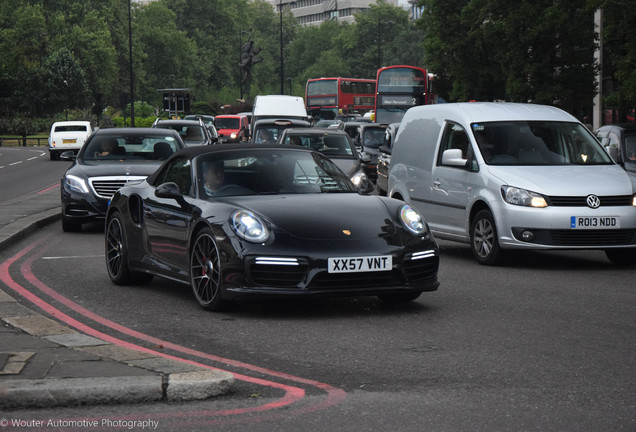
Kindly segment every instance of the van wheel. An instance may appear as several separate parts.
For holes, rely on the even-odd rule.
[[[482,210],[477,213],[470,226],[470,243],[473,254],[479,263],[485,265],[497,265],[501,263],[502,259],[502,251],[499,244],[497,230],[492,213],[488,210]]]
[[[605,253],[608,259],[614,264],[620,266],[636,266],[636,249],[632,248],[620,248],[618,249],[606,249]]]

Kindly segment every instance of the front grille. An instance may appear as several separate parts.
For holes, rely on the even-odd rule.
[[[626,229],[624,230],[549,230],[550,237],[553,245],[566,246],[610,246],[629,245],[635,243],[635,238],[636,230],[632,229]]]
[[[439,265],[439,256],[434,256],[424,259],[410,259],[404,261],[403,267],[409,281],[420,281],[435,276],[437,273]]]
[[[586,203],[587,196],[548,196],[548,204],[552,206],[575,207],[587,207],[587,201]],[[632,206],[632,195],[625,195],[623,196],[599,196],[600,204],[601,207],[612,206]]]
[[[295,287],[303,280],[307,272],[308,266],[307,262],[303,260],[280,258],[273,258],[257,257],[249,264],[249,273],[252,280],[255,284],[263,286],[288,288]]]
[[[119,189],[127,183],[132,181],[137,182],[145,179],[147,177],[141,176],[125,176],[123,177],[97,177],[89,179],[89,182],[94,193],[101,198],[110,199],[115,193]]]
[[[370,288],[379,288],[400,285],[404,285],[405,282],[399,271],[394,269],[390,271],[376,272],[333,273],[329,273],[325,271],[319,273],[314,277],[309,285],[309,289],[319,290],[324,289],[334,290],[341,289]]]
[[[585,247],[624,246],[636,244],[636,229],[600,230],[574,230],[570,229],[544,230],[517,228],[513,228],[513,234],[517,240],[530,243],[554,246],[573,247]],[[531,231],[534,235],[533,239],[529,241],[523,239],[522,234],[525,231]]]

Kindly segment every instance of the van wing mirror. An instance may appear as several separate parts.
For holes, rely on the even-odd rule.
[[[448,149],[443,152],[442,157],[442,165],[466,168],[468,165],[468,160],[462,157],[462,149]]]

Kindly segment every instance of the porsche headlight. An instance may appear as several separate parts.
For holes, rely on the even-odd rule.
[[[414,235],[421,236],[428,234],[428,228],[424,220],[420,214],[414,209],[407,204],[405,204],[400,208],[399,215],[402,222],[405,228]]]
[[[247,241],[255,243],[264,243],[270,236],[270,231],[262,220],[251,212],[243,210],[238,210],[232,216],[232,227],[239,237]]]
[[[504,185],[501,189],[502,196],[505,202],[514,205],[525,206],[539,208],[547,207],[548,205],[544,197],[538,193],[510,186]]]
[[[86,180],[76,176],[72,175],[65,175],[65,183],[70,189],[80,193],[89,193],[88,186]]]

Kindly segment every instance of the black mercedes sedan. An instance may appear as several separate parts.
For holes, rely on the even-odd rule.
[[[80,231],[83,224],[104,219],[109,200],[119,187],[129,182],[141,181],[154,172],[172,153],[186,147],[177,132],[171,129],[135,128],[107,128],[98,130],[91,135],[76,156],[71,152],[62,153],[61,159],[74,161],[61,180],[62,227],[65,232]]]
[[[209,310],[223,310],[235,298],[266,296],[349,296],[374,295],[388,301],[412,301],[425,291],[435,291],[438,287],[439,250],[427,224],[416,210],[399,200],[360,193],[348,177],[329,159],[319,152],[296,146],[233,144],[192,147],[176,153],[145,181],[124,186],[113,196],[106,215],[105,244],[106,265],[111,281],[116,284],[148,283],[154,275],[190,285],[200,306]]]

